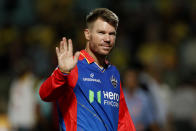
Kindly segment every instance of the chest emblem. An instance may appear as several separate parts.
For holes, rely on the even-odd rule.
[[[112,75],[110,78],[110,80],[112,84],[114,87],[115,88],[116,88],[118,83],[116,78]]]

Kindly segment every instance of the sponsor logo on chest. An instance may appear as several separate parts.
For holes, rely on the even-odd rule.
[[[92,103],[93,103],[95,98],[97,98],[97,102],[100,104],[104,104],[106,106],[110,106],[118,108],[119,106],[119,99],[120,95],[118,93],[110,91],[101,91],[103,92],[99,91],[95,92],[91,90],[89,90],[89,102]],[[103,98],[103,101],[100,99]]]
[[[90,76],[91,77],[83,78],[83,81],[94,82],[101,83],[101,80],[99,79],[95,79],[94,77],[94,73],[91,73]]]
[[[105,89],[101,91],[100,88],[98,90],[94,91],[93,88],[89,89],[88,91],[88,95],[89,101],[90,103],[94,103],[96,99],[96,101],[97,103],[105,106],[110,106],[116,108],[120,107],[119,106],[119,100],[120,94],[115,91],[112,91],[117,89],[114,89],[111,90],[111,88],[116,88],[118,84],[118,82],[116,78],[112,75],[112,76],[108,78],[108,79],[111,84],[112,85],[105,84],[107,85],[110,87],[106,87],[102,88]],[[94,73],[90,73],[89,76],[90,77],[84,77],[81,79],[85,82],[91,82],[100,83],[104,84],[99,78],[96,78]],[[110,91],[106,91],[108,90],[105,88],[110,88]]]

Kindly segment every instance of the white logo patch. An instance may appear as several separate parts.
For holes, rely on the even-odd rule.
[[[110,78],[110,80],[111,82],[114,87],[115,89],[118,83],[115,77],[112,75]]]
[[[94,73],[91,73],[90,76],[92,79],[94,77]]]
[[[90,78],[83,78],[83,82],[84,81],[94,82],[101,83],[101,80],[99,79],[94,79],[94,73],[91,73],[90,76]]]

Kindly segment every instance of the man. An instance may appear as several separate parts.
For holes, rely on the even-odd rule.
[[[125,99],[127,102],[127,106],[131,115],[133,122],[137,131],[144,131],[148,130],[153,131],[157,131],[158,129],[158,128],[155,122],[152,105],[152,101],[148,93],[141,88],[139,82],[139,73],[136,69],[132,68],[128,68],[125,72],[123,80],[124,80],[124,93]]]
[[[53,73],[42,85],[40,89],[40,96],[43,100],[48,101],[53,101],[57,102],[60,124],[62,130],[74,131],[78,130],[79,131],[106,131],[104,130],[111,131],[115,130],[122,131],[135,131],[135,129],[126,105],[123,93],[121,87],[120,76],[116,68],[108,63],[106,57],[110,52],[114,46],[116,37],[116,32],[118,24],[118,17],[111,11],[107,9],[103,8],[99,8],[94,10],[88,15],[86,19],[87,27],[84,31],[85,37],[87,41],[85,50],[79,51],[81,52],[76,52],[74,56],[73,55],[72,41],[69,38],[68,42],[65,36],[60,43],[60,47],[56,47],[56,52],[58,60],[58,67]]]

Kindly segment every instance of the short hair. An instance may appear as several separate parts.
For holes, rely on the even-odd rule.
[[[93,10],[86,16],[86,26],[89,27],[89,25],[95,21],[99,18],[100,18],[107,22],[117,29],[119,20],[118,16],[110,10],[106,8],[97,8]]]

